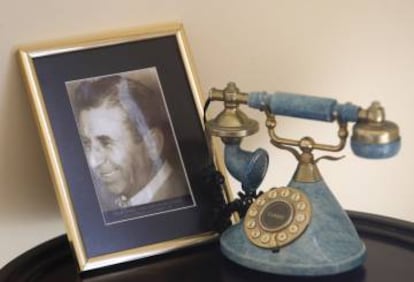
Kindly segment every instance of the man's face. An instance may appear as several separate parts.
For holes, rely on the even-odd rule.
[[[152,162],[149,158],[144,141],[135,141],[133,133],[129,130],[126,124],[127,116],[124,110],[119,106],[108,105],[104,104],[98,107],[81,111],[79,118],[80,133],[86,153],[88,162],[93,171],[109,191],[117,195],[131,196],[141,189],[151,178],[152,168]]]

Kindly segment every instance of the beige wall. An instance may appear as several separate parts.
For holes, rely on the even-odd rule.
[[[17,46],[28,43],[96,33],[148,24],[178,20],[184,23],[192,49],[202,87],[205,91],[212,86],[223,87],[228,80],[236,81],[243,90],[283,90],[337,98],[341,102],[351,101],[367,107],[374,98],[380,100],[386,108],[388,117],[399,123],[403,138],[403,149],[396,158],[384,161],[369,161],[354,157],[349,149],[344,150],[347,158],[338,162],[321,161],[320,168],[331,188],[345,208],[390,216],[414,221],[414,190],[411,171],[414,139],[411,114],[414,108],[414,2],[409,0],[369,1],[296,0],[242,1],[163,1],[159,0],[143,1],[82,1],[78,0],[66,1],[39,0],[35,1],[1,1],[0,25],[0,180],[0,267],[30,247],[64,232],[39,140],[14,56]],[[261,133],[245,141],[245,149],[255,149],[259,143],[270,150],[272,163],[262,188],[287,184],[295,166],[293,159],[288,153],[269,147],[265,133]],[[308,134],[321,141],[332,141],[336,135],[333,125],[284,118],[280,118],[280,135],[298,137]],[[253,113],[258,119],[263,120],[262,114]]]

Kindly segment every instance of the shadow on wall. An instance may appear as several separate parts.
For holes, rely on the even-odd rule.
[[[0,202],[0,215],[7,215],[8,218],[42,218],[42,220],[60,217],[53,188],[49,175],[38,132],[36,126],[36,121],[31,110],[29,99],[25,91],[23,79],[22,79],[15,55],[15,52],[10,53],[7,65],[0,99],[0,176],[2,183]]]

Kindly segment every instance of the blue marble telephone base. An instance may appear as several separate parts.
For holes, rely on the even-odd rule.
[[[242,221],[226,230],[222,235],[220,239],[221,250],[226,257],[235,262],[246,267],[260,271],[283,275],[304,276],[317,276],[330,275],[348,271],[359,266],[364,262],[366,255],[366,249],[349,218],[323,180],[315,183],[304,183],[293,181],[287,186],[299,189],[307,195],[312,205],[312,218],[305,232],[295,241],[276,252],[271,250],[258,247],[252,244],[244,233]]]

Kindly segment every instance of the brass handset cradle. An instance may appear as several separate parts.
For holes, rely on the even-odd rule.
[[[339,143],[336,145],[320,144],[315,142],[313,138],[309,137],[304,137],[299,140],[294,140],[280,137],[276,134],[275,130],[277,123],[274,115],[272,115],[268,109],[265,110],[266,116],[266,125],[270,139],[271,144],[272,144],[278,148],[286,150],[292,153],[298,161],[298,166],[293,178],[295,181],[310,182],[315,182],[321,180],[322,178],[316,164],[320,159],[335,160],[343,159],[343,157],[324,156],[320,157],[315,160],[312,152],[314,149],[332,152],[337,152],[343,149],[346,144],[346,140],[348,136],[347,123],[338,121],[338,131]],[[300,147],[301,153],[293,148],[294,147]]]
[[[328,275],[347,271],[361,265],[365,258],[365,247],[348,217],[324,181],[316,164],[320,159],[337,160],[341,158],[330,156],[324,156],[314,159],[313,150],[339,152],[345,147],[348,136],[347,124],[354,122],[351,140],[351,148],[356,155],[366,158],[378,159],[391,157],[398,153],[401,143],[398,126],[394,123],[385,120],[385,112],[378,102],[374,102],[369,108],[365,109],[349,103],[340,104],[334,99],[279,92],[271,94],[264,92],[241,92],[232,81],[223,90],[211,89],[209,96],[210,101],[223,101],[224,109],[215,118],[206,122],[207,133],[221,138],[225,145],[225,160],[228,171],[240,182],[243,192],[241,196],[251,200],[251,204],[240,223],[231,226],[221,235],[220,242],[223,254],[237,263],[256,270],[278,274],[307,276]],[[271,144],[280,149],[286,150],[293,154],[298,161],[297,169],[288,185],[277,188],[273,187],[264,193],[256,193],[267,171],[269,157],[264,149],[258,149],[253,152],[248,152],[240,148],[242,139],[255,133],[259,130],[258,122],[251,119],[239,109],[242,104],[264,112],[266,116],[266,126]],[[280,115],[329,122],[337,122],[339,143],[332,145],[319,143],[309,136],[296,140],[281,137],[276,134],[276,115]]]
[[[210,89],[209,98],[212,101],[223,101],[224,105],[224,110],[213,120],[208,121],[206,125],[211,135],[217,136],[222,138],[234,138],[245,137],[256,133],[259,129],[258,121],[248,118],[248,116],[239,109],[239,104],[247,104],[247,94],[240,92],[235,83],[229,83],[224,90],[219,90],[214,88]]]

